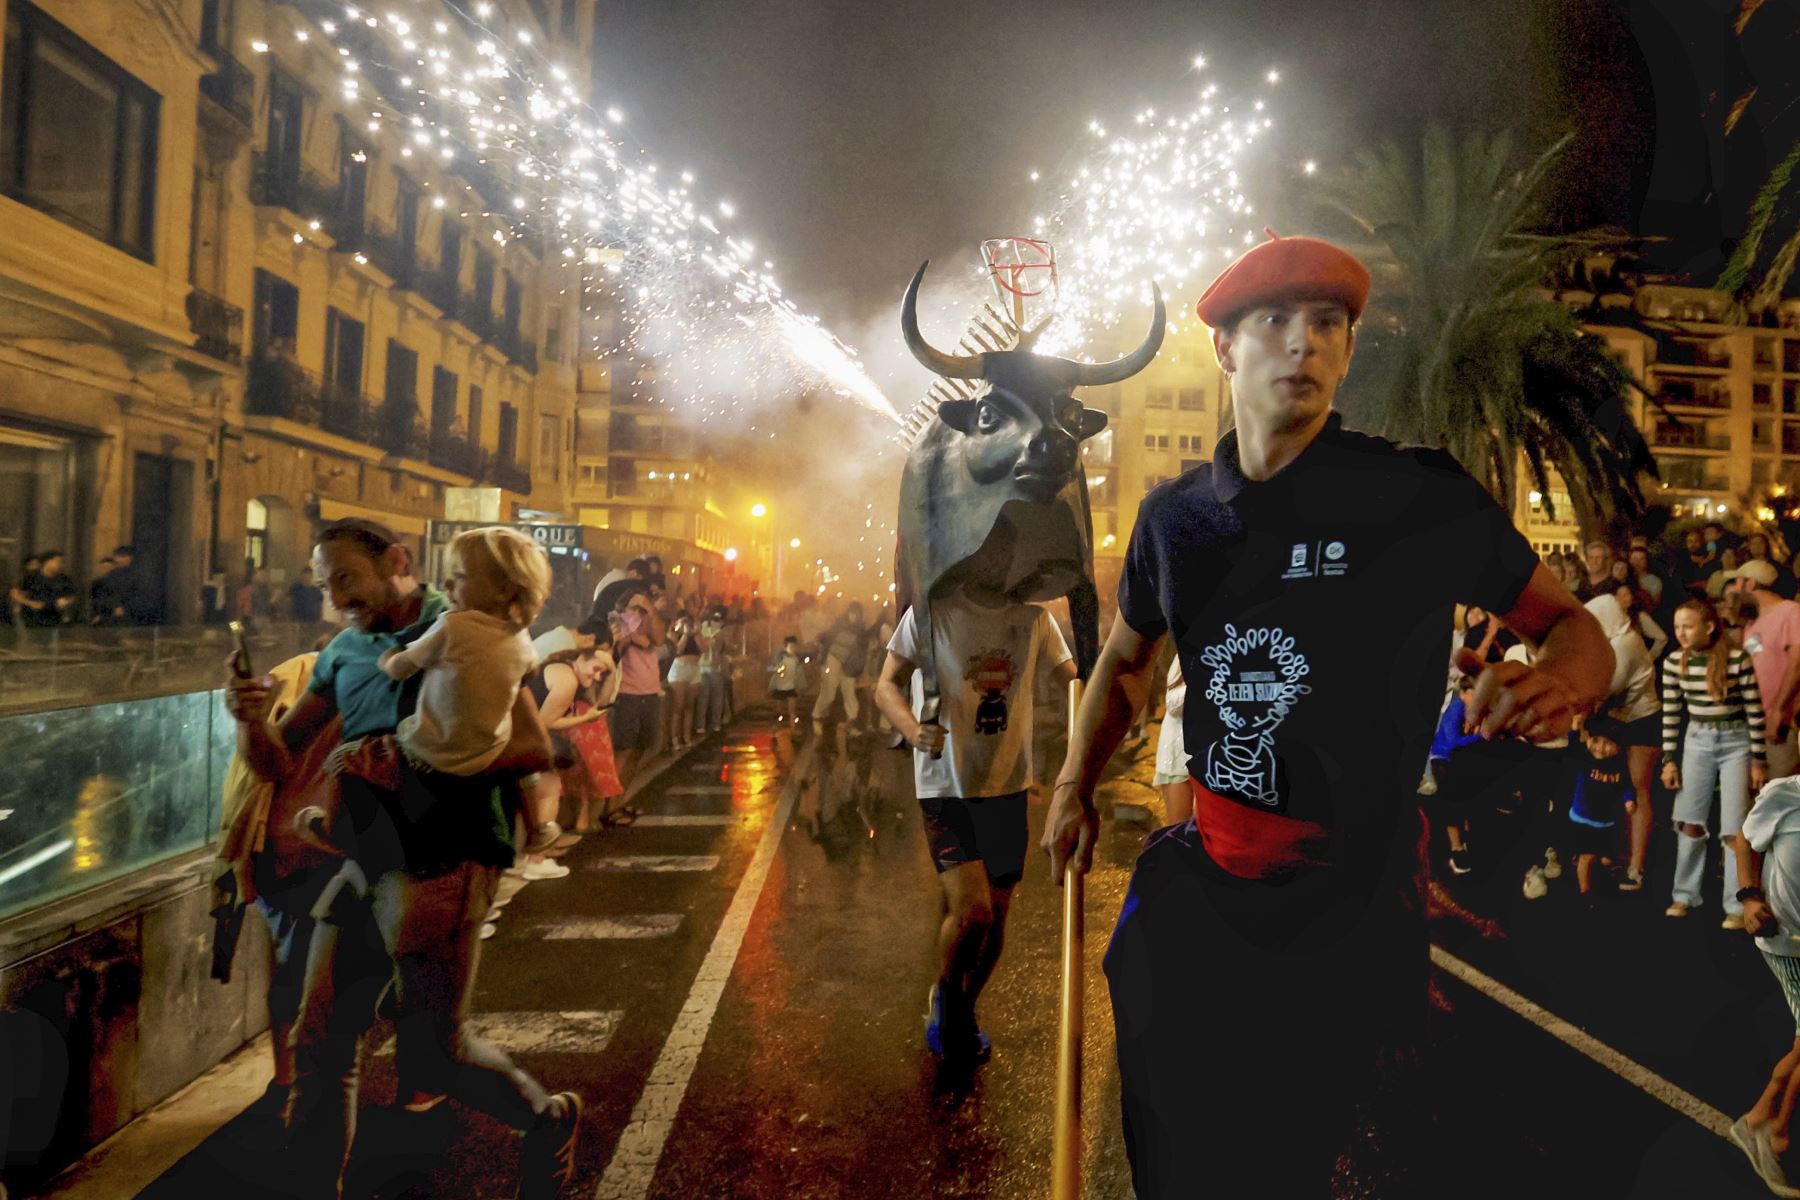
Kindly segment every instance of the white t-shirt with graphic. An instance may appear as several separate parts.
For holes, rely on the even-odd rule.
[[[915,750],[915,787],[918,798],[951,797],[970,799],[1004,796],[1024,790],[1030,781],[1033,686],[1040,659],[1051,668],[1073,657],[1058,627],[1045,609],[1024,603],[991,609],[955,595],[932,603],[933,632],[940,699],[939,720],[945,730],[945,748],[940,759]],[[887,649],[915,664],[921,660],[919,632],[913,609],[906,610]],[[913,684],[913,712],[919,713],[923,686],[915,673]]]

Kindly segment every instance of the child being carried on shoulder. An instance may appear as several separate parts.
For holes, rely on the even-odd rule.
[[[387,651],[379,662],[384,673],[399,681],[425,671],[415,711],[398,726],[397,739],[413,771],[467,781],[458,787],[436,778],[428,789],[441,799],[486,792],[496,782],[482,777],[512,737],[512,710],[523,679],[535,669],[535,654],[528,630],[548,597],[552,581],[544,553],[530,537],[505,527],[490,527],[458,533],[448,548],[446,588],[452,607],[410,646]],[[562,831],[553,818],[557,796],[534,791],[527,814],[531,832],[524,852],[532,854],[551,845]]]

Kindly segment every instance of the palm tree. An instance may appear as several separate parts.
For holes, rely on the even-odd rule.
[[[1640,518],[1646,506],[1639,478],[1655,474],[1655,463],[1626,403],[1639,384],[1544,289],[1560,268],[1603,241],[1594,236],[1546,237],[1527,233],[1537,192],[1566,139],[1518,169],[1511,135],[1476,133],[1457,138],[1433,124],[1416,149],[1390,144],[1359,154],[1354,166],[1326,179],[1319,198],[1356,225],[1377,283],[1361,332],[1346,416],[1395,439],[1446,448],[1510,510],[1518,490],[1521,456],[1533,487],[1550,505],[1550,468],[1562,478],[1584,530],[1597,531]]]
[[[1740,306],[1750,309],[1768,309],[1781,300],[1800,260],[1800,178],[1796,178],[1796,169],[1800,167],[1800,143],[1796,144],[1765,182],[1752,205],[1746,230],[1720,275],[1716,289],[1731,296]]]

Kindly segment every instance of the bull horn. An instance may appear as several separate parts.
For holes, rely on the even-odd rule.
[[[1161,346],[1166,330],[1166,311],[1160,288],[1152,281],[1154,304],[1151,330],[1143,344],[1131,354],[1108,363],[1076,364],[1077,370],[1076,386],[1101,386],[1120,382],[1142,371],[1151,363]]]
[[[983,377],[984,355],[967,356],[951,355],[938,350],[925,341],[920,331],[916,311],[917,293],[929,263],[927,259],[914,276],[905,293],[902,312],[902,331],[907,347],[918,361],[939,376],[954,379],[977,379]]]

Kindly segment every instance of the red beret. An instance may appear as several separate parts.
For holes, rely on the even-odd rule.
[[[1372,280],[1368,269],[1351,254],[1325,241],[1307,237],[1281,237],[1266,229],[1269,240],[1248,250],[1217,277],[1198,301],[1196,313],[1205,324],[1218,329],[1238,314],[1272,301],[1298,298],[1332,300],[1344,304],[1353,323],[1365,308]]]

